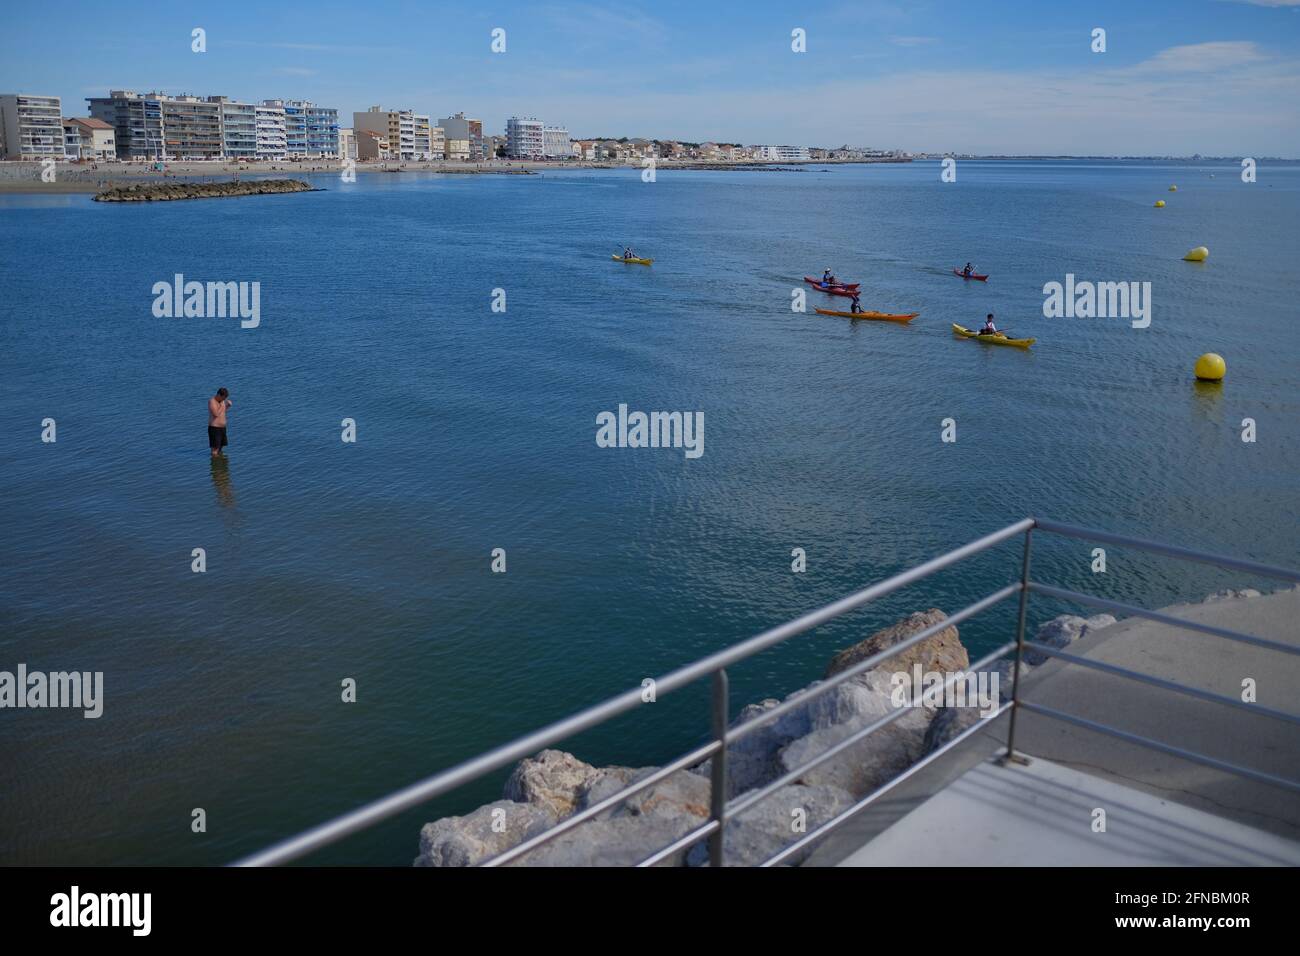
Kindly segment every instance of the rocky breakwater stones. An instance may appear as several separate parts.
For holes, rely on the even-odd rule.
[[[168,182],[164,183],[140,183],[109,188],[95,195],[93,199],[99,202],[141,202],[224,197],[316,191],[314,187],[300,180],[276,179],[272,180],[252,180],[211,183]]]

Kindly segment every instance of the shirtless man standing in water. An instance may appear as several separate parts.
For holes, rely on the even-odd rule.
[[[217,392],[215,396],[209,399],[208,405],[209,417],[208,432],[211,455],[214,459],[222,454],[222,449],[228,444],[226,432],[227,420],[227,409],[231,407],[232,403],[228,398],[228,390],[222,386]]]

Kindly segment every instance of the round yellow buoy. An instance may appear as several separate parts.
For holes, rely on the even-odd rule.
[[[1166,206],[1166,202],[1163,200],[1157,200],[1154,205],[1157,208],[1161,208]]]
[[[1224,359],[1216,353],[1206,353],[1199,357],[1194,368],[1195,377],[1200,381],[1217,382],[1222,380],[1226,371],[1226,365]]]
[[[1173,192],[1177,191],[1178,187],[1175,185],[1171,185],[1168,191]]]
[[[1199,246],[1189,251],[1183,258],[1185,261],[1198,262],[1202,262],[1207,259],[1209,252],[1207,247],[1203,246]]]

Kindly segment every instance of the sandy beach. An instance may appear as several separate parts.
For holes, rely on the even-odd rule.
[[[165,163],[161,173],[151,163],[115,162],[56,164],[54,182],[42,182],[40,164],[33,162],[0,162],[0,193],[94,193],[111,187],[145,181],[177,180],[187,182],[227,181],[240,175],[331,173],[341,171],[340,163],[333,159],[299,162],[240,163],[197,161]],[[472,163],[458,161],[360,162],[355,165],[356,174],[390,174],[413,171],[476,175],[523,175],[548,171],[575,169],[642,169],[641,162],[618,163],[587,161],[529,161],[497,160],[492,162]],[[711,170],[796,171],[803,166],[847,165],[880,162],[907,162],[895,159],[869,159],[799,162],[658,160],[656,170]]]

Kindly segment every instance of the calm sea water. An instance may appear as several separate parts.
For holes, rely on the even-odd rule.
[[[1234,166],[1082,162],[964,163],[948,185],[934,163],[783,172],[663,172],[649,185],[636,172],[584,171],[528,177],[399,175],[317,180],[328,192],[158,205],[97,205],[85,197],[0,197],[0,485],[7,521],[0,543],[0,669],[104,671],[106,704],[98,721],[65,710],[0,713],[0,862],[224,862],[1031,513],[1293,566],[1297,564],[1300,170],[1266,165],[1248,186]],[[785,694],[816,678],[833,652],[912,609],[957,608],[1015,578],[1019,548],[1011,544],[740,666],[732,676],[734,704]],[[1153,607],[1256,581],[1111,548],[1105,576],[1089,572],[1091,544],[1042,540],[1034,561],[1038,578]],[[704,688],[667,698],[567,745],[589,761],[652,764],[699,742],[708,727]],[[1121,320],[1042,318],[1042,285],[1070,272],[1082,279],[1151,281],[1154,321],[1142,331]],[[705,454],[595,447],[595,415],[622,402],[634,409],[705,412]],[[260,281],[262,322],[153,318],[151,286],[178,273],[193,280]],[[320,853],[316,861],[407,864],[421,823],[495,798],[501,775]],[[865,307],[923,313],[911,326],[847,321],[791,311],[791,288],[827,266],[862,283]],[[209,464],[204,402],[219,385],[232,390],[228,468]],[[1011,332],[1040,340],[1028,354],[953,338],[949,323],[976,326],[988,310]],[[961,627],[972,656],[1008,637],[1012,605]],[[1191,364],[1205,350],[1226,356],[1223,386],[1194,385]],[[625,242],[656,260],[652,269],[609,262]],[[964,284],[947,270],[970,259],[993,281]],[[507,549],[508,573],[489,572],[491,549]],[[1179,261],[1200,243],[1212,250],[1205,265]],[[358,442],[340,442],[341,419],[357,420]],[[807,573],[790,572],[793,547],[807,549]],[[190,572],[193,548],[207,549],[207,573]],[[344,678],[357,680],[358,703],[339,701]],[[940,442],[941,420],[956,419],[958,442]],[[57,420],[57,444],[39,441],[44,418]],[[1033,622],[1067,609],[1034,600]],[[1239,440],[1244,417],[1257,421],[1258,442]],[[202,807],[209,830],[191,833],[191,810]],[[507,313],[490,311],[494,288],[506,290]]]

